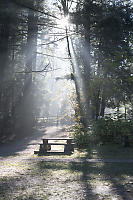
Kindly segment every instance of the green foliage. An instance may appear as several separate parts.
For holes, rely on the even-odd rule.
[[[132,136],[133,128],[133,122],[131,121],[118,120],[114,120],[110,118],[106,119],[101,119],[95,122],[94,121],[93,128],[92,127],[94,136],[97,140],[98,142],[107,143],[122,143],[123,138],[124,136],[128,136],[130,140],[133,140],[133,134]]]
[[[85,148],[88,147],[90,140],[90,138],[88,132],[85,131],[82,124],[77,124],[79,123],[75,124],[74,129],[74,139],[77,146],[77,147],[83,149],[81,148]]]
[[[80,124],[76,124],[74,127],[74,137],[77,147],[82,149],[87,148],[91,145],[100,144],[122,144],[124,136],[128,136],[130,142],[133,141],[133,121],[116,120],[110,119],[112,118],[109,118],[105,119],[100,119],[97,121],[93,122],[88,131],[86,131],[84,130],[82,125]]]
[[[133,19],[132,14],[132,9],[131,5],[126,3],[126,1],[114,1],[112,5],[109,1],[93,1],[83,0],[82,5],[79,3],[75,17],[75,21],[78,26],[79,32],[82,30],[84,38],[83,40],[85,44],[81,49],[80,57],[82,69],[82,73],[84,78],[85,92],[88,93],[87,99],[89,106],[88,106],[90,110],[89,114],[91,119],[97,119],[98,115],[104,116],[104,112],[106,107],[115,108],[121,104],[125,105],[131,102],[132,96],[132,62],[131,58],[132,46],[130,43],[132,44],[133,37],[132,32]],[[86,61],[85,52],[91,59]]]

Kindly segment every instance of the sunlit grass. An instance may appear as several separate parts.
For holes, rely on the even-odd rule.
[[[104,145],[102,146],[98,146],[92,147],[91,152],[90,150],[90,155],[88,152],[88,157],[92,158],[96,158],[111,159],[133,159],[133,147],[129,147],[125,148],[121,146],[123,145]]]
[[[0,178],[0,184],[3,192],[0,195],[0,200],[9,199],[11,200],[16,199],[39,199],[37,200],[46,199],[75,199],[73,200],[82,199],[87,199],[89,194],[91,199],[110,199],[117,196],[122,197],[124,192],[128,197],[129,189],[132,195],[133,170],[132,172],[133,164],[107,163],[90,163],[84,162],[80,163],[70,162],[54,162],[36,161],[36,162],[32,162],[32,161],[28,164],[23,163],[19,164],[12,164],[12,166],[16,166],[17,170],[19,167],[22,169],[23,173],[18,174],[16,169],[16,174],[11,176],[5,176]]]
[[[90,148],[83,150],[79,150],[75,148],[74,152],[71,156],[66,155],[56,156],[58,155],[45,156],[41,156],[33,155],[26,158],[28,159],[21,159],[16,156],[9,157],[7,161],[2,161],[0,169],[0,199],[3,200],[14,200],[14,199],[18,200],[22,199],[27,200],[40,200],[44,199],[48,200],[55,199],[71,199],[75,200],[80,199],[102,199],[106,200],[110,199],[124,199],[125,195],[128,200],[133,194],[133,163],[112,163],[98,162],[92,163],[86,162],[86,159],[91,158],[104,158],[125,159],[132,158],[133,152],[133,148],[124,148],[119,145],[106,145],[102,146],[93,146]],[[53,159],[53,161],[49,162],[45,161],[45,158]],[[77,158],[82,162],[75,162],[75,158]],[[54,160],[59,158],[60,162]]]
[[[125,148],[120,145],[103,145],[99,146],[98,145],[94,146],[88,147],[88,149],[79,149],[75,148],[73,153],[70,155],[52,155],[43,155],[38,157],[44,158],[55,159],[70,159],[68,160],[75,159],[103,159],[124,160],[133,159],[133,147],[129,147]],[[52,147],[56,149],[53,150],[63,150],[62,147]],[[39,156],[35,155],[34,154],[34,158],[36,158]]]

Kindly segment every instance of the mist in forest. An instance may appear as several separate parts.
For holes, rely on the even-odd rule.
[[[73,119],[80,123],[84,121],[84,125],[87,127],[91,121],[97,120],[100,116],[104,118],[108,115],[112,119],[118,119],[122,117],[125,120],[132,119],[132,104],[133,100],[132,93],[132,28],[133,21],[132,18],[132,1],[85,1],[81,2],[71,1],[50,1],[32,0],[28,1],[8,0],[0,2],[0,67],[1,71],[0,76],[0,137],[2,140],[11,136],[21,135],[31,133],[33,129],[41,119],[45,120],[54,118],[54,123],[67,124],[75,123]]]

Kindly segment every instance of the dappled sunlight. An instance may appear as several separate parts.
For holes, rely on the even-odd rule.
[[[90,192],[89,194],[90,188],[89,190],[90,187],[92,191],[91,192],[96,198],[101,199],[124,199],[122,198],[130,199],[132,195],[132,181],[129,181],[133,179],[132,172],[131,173],[130,168],[127,167],[128,173],[131,175],[125,178],[127,179],[121,177],[122,172],[125,167],[125,166],[118,164],[114,164],[110,163],[109,164],[103,163],[89,163],[85,162],[81,164],[74,164],[70,165],[72,170],[78,173],[78,172],[82,172],[81,177],[81,181],[84,186],[86,193],[88,196],[89,198]],[[128,164],[125,165],[128,166]],[[128,185],[125,184],[128,183]],[[130,189],[127,188],[131,187],[130,188]]]
[[[93,183],[92,186],[96,189],[93,189],[93,192],[101,197],[103,196],[105,199],[107,196],[107,199],[109,195],[110,197],[110,193],[113,198],[111,199],[114,199],[111,188],[111,184],[110,183],[106,181],[102,181],[101,179],[101,181],[97,179],[96,183]]]
[[[11,177],[21,174],[25,174],[27,169],[29,168],[29,164],[25,162],[24,164],[22,161],[24,159],[19,159],[14,162],[14,157],[12,160],[11,156],[9,159],[8,157],[8,160],[1,163],[0,168],[0,175],[1,179],[3,177],[7,177],[5,176]],[[10,163],[9,161],[10,159]]]
[[[116,200],[125,198],[129,199],[132,194],[132,184],[133,180],[132,165],[127,164],[113,163],[108,163],[98,162],[92,163],[81,161],[77,163],[73,159],[66,163],[63,159],[59,161],[55,160],[48,162],[44,160],[43,161],[44,157],[39,158],[43,160],[41,160],[34,158],[28,158],[21,161],[19,160],[15,162],[6,163],[6,162],[1,165],[0,171],[2,175],[0,180],[0,184],[3,183],[2,186],[4,192],[5,190],[5,185],[7,186],[9,191],[12,198],[19,196],[28,198],[34,195],[34,197],[38,199],[44,198],[53,199],[64,197],[67,199],[73,199],[75,200],[79,198],[84,199],[111,199],[116,199]],[[3,167],[7,169],[2,171],[1,171]],[[12,185],[8,186],[9,183],[12,183]],[[14,191],[11,187],[15,187]],[[8,190],[6,194],[8,195]]]

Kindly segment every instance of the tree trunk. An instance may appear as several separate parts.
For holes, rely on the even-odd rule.
[[[101,105],[100,116],[104,117],[105,110],[106,104],[105,99],[103,97],[102,100]]]
[[[33,84],[33,78],[32,73],[25,73],[24,87],[23,92],[23,98],[21,114],[22,114],[22,124],[21,128],[23,132],[24,130],[28,133],[32,130],[34,123],[34,103]],[[25,71],[28,72],[36,69],[36,57],[37,39],[38,28],[37,25],[37,16],[34,11],[29,9],[28,14],[28,24],[27,41],[26,60],[26,67]]]
[[[5,88],[7,87],[4,87],[5,83],[4,82],[6,79],[5,73],[7,69],[8,65],[9,58],[8,55],[8,46],[9,34],[10,20],[8,12],[9,7],[8,0],[5,0],[0,3],[0,13],[1,11],[0,22],[1,26],[0,27],[0,119],[1,117],[0,124],[0,135],[3,135],[4,133],[5,128],[4,123],[5,125],[6,118],[8,114],[6,111],[7,111],[7,104],[6,106],[7,101],[7,99],[5,104],[4,100],[5,102],[5,94],[6,96]]]

